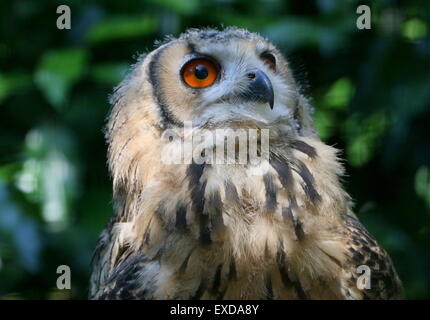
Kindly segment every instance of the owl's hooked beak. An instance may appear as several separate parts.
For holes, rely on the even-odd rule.
[[[258,69],[251,69],[247,74],[248,78],[251,79],[250,83],[246,90],[241,96],[242,97],[250,101],[260,102],[265,103],[269,103],[270,108],[273,109],[274,103],[274,93],[273,89],[272,84],[268,76],[262,71]]]

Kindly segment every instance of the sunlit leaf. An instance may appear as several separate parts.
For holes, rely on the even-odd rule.
[[[423,38],[426,37],[428,30],[427,24],[423,21],[419,19],[415,18],[405,21],[402,27],[402,32],[405,37],[410,40],[415,41]]]
[[[354,86],[349,78],[340,78],[331,86],[326,95],[324,99],[324,105],[328,107],[339,109],[343,109],[347,106],[351,99],[354,94],[355,90]]]

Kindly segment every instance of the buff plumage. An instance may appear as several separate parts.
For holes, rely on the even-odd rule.
[[[386,299],[402,298],[401,283],[387,254],[369,234],[351,210],[350,198],[340,184],[343,168],[337,156],[338,151],[320,141],[313,126],[310,107],[293,78],[288,64],[276,48],[266,39],[241,29],[229,28],[224,30],[191,30],[176,39],[169,39],[152,52],[139,60],[128,77],[117,87],[112,98],[113,105],[106,132],[109,147],[108,161],[113,180],[115,213],[101,235],[95,252],[90,297],[94,299]],[[165,130],[181,131],[186,121],[193,121],[193,135],[205,130],[213,131],[218,128],[268,129],[270,133],[269,158],[254,166],[249,164],[218,164],[214,162],[167,164],[159,160],[167,143],[162,137]],[[180,81],[179,71],[188,56],[199,54],[216,59],[221,67],[218,82],[206,89],[193,90]],[[273,84],[274,106],[273,111],[260,101],[241,100],[240,91],[247,87],[246,71],[252,67],[263,71]],[[357,268],[360,264],[371,268],[371,289],[357,288]],[[276,57],[276,73],[259,60],[261,53],[269,51]],[[173,145],[172,152],[178,149]]]

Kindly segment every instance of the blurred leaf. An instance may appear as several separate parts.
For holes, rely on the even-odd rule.
[[[426,203],[429,208],[430,208],[430,172],[429,167],[425,166],[421,166],[417,171],[415,177],[415,189],[418,196],[422,198]]]
[[[17,251],[18,261],[21,268],[30,272],[35,272],[39,269],[40,263],[39,257],[41,248],[41,242],[40,235],[35,222],[28,217],[24,217],[19,209],[11,200],[7,189],[4,184],[0,180],[0,232],[7,233],[13,238],[15,247]],[[14,254],[11,258],[15,258]]]
[[[9,88],[8,83],[4,76],[0,73],[0,102],[5,98],[6,98],[9,92]]]
[[[195,12],[199,9],[200,5],[203,1],[197,0],[178,1],[176,0],[150,0],[150,2],[154,3],[154,4],[162,6],[179,14],[191,14]]]
[[[334,133],[335,127],[335,119],[332,113],[332,112],[320,108],[316,108],[315,115],[314,114],[315,123],[317,130],[318,133],[322,140],[326,140],[331,137]]]
[[[68,225],[69,220],[70,204],[77,194],[78,174],[76,166],[74,161],[75,157],[75,150],[73,137],[65,130],[56,126],[45,125],[34,129],[28,133],[26,140],[27,157],[23,165],[22,171],[17,174],[16,181],[16,185],[22,192],[26,194],[29,200],[40,204],[43,219],[46,221],[51,230],[60,230]]]
[[[84,73],[86,69],[88,57],[87,52],[82,49],[59,49],[61,50],[49,51],[44,54],[35,74],[35,81],[50,103],[59,110],[63,109],[70,90],[73,85]]]
[[[22,89],[31,85],[31,77],[26,74],[17,73],[11,74],[4,74],[0,73],[0,102],[10,95],[21,89]]]
[[[265,33],[274,41],[278,43],[285,43],[290,48],[305,46],[317,46],[319,41],[317,31],[317,26],[315,23],[305,19],[289,18],[288,20],[284,20],[277,22],[273,23],[268,27],[265,28]]]
[[[348,104],[354,94],[355,90],[350,79],[345,77],[339,79],[331,86],[326,95],[324,99],[324,105],[328,107],[339,109],[344,109]]]
[[[404,22],[402,30],[403,35],[408,39],[414,41],[416,41],[425,37],[426,37],[427,33],[427,24],[423,21],[419,19],[415,18],[414,18]]]
[[[155,31],[157,27],[157,23],[153,16],[143,15],[141,16],[120,16],[109,18],[100,22],[92,27],[86,36],[86,40],[91,44],[97,44],[103,42],[112,41],[112,40],[129,38],[148,35]]]
[[[119,83],[123,78],[125,74],[129,67],[128,63],[100,63],[102,64],[95,65],[91,71],[91,75],[94,80],[99,83],[111,86]]]
[[[348,162],[353,166],[359,167],[368,162],[377,146],[378,141],[385,132],[387,127],[388,127],[389,121],[385,113],[381,112],[376,112],[362,120],[356,115],[351,116],[345,123],[344,128],[348,138],[348,142],[346,151]]]
[[[355,138],[348,144],[347,153],[348,162],[350,165],[359,167],[366,163],[370,159],[371,153],[371,145],[370,145],[366,135],[360,135]]]
[[[273,42],[281,45],[291,50],[300,47],[317,47],[325,54],[333,54],[343,44],[348,33],[352,31],[352,24],[346,24],[339,20],[332,20],[336,25],[327,25],[311,19],[305,19],[291,16],[286,19],[274,22],[269,22],[268,26],[264,27],[264,34],[268,36]]]
[[[20,167],[18,164],[19,163],[9,163],[9,164],[1,166],[0,167],[0,182],[7,183],[11,182],[15,173],[17,172]]]

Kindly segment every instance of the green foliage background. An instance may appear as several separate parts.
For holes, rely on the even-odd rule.
[[[344,184],[354,198],[358,215],[371,232],[389,251],[404,282],[407,298],[430,298],[430,75],[430,2],[423,0],[398,1],[378,0],[367,2],[372,10],[372,30],[356,29],[356,7],[363,2],[326,0],[302,1],[258,0],[178,1],[174,0],[44,1],[21,0],[0,2],[0,286],[0,299],[86,299],[91,256],[98,235],[111,214],[111,187],[105,163],[106,148],[101,130],[108,111],[108,95],[134,61],[133,56],[152,49],[154,40],[163,38],[167,34],[177,35],[189,27],[233,25],[259,32],[273,40],[288,57],[304,91],[313,99],[317,127],[324,141],[343,150],[348,174]],[[72,269],[72,291],[56,290],[56,267],[65,264]],[[70,5],[72,13],[72,30],[56,29],[56,7],[61,4]]]

